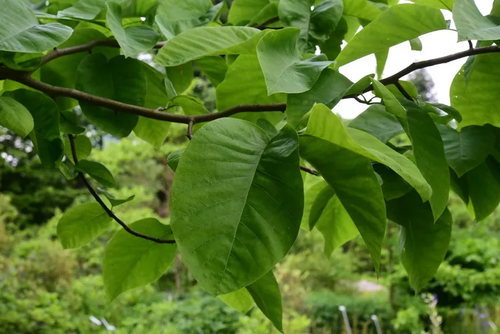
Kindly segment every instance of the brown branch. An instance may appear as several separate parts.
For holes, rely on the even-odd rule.
[[[89,42],[84,44],[60,49],[56,49],[53,51],[47,54],[42,58],[40,66],[41,66],[57,58],[73,54],[92,51],[93,48],[101,46],[119,48],[120,46],[116,40],[93,40]],[[152,48],[160,48],[166,44],[166,42],[159,42]]]
[[[137,237],[155,242],[155,243],[168,244],[176,243],[176,240],[169,240],[158,238],[152,237],[138,232],[132,229],[114,214],[112,210],[108,208],[97,193],[90,184],[83,173],[79,171],[78,175],[84,184],[96,201],[103,209],[107,213],[109,217],[116,221],[120,225],[121,225],[125,231]],[[73,135],[69,134],[68,136],[71,148],[72,157],[75,165],[78,163],[78,159]]]
[[[314,169],[303,166],[300,166],[300,169],[303,171],[315,176],[319,176],[320,175],[318,171]]]
[[[191,140],[193,136],[193,121],[191,121],[188,123],[187,136],[190,141]]]
[[[235,106],[220,112],[206,114],[193,116],[174,114],[159,112],[163,108],[152,109],[136,106],[93,95],[74,89],[54,86],[35,79],[27,72],[14,70],[4,67],[0,69],[0,78],[9,79],[13,80],[47,94],[52,97],[63,96],[75,99],[81,102],[86,102],[90,104],[109,108],[115,111],[124,113],[133,114],[153,119],[178,123],[190,124],[190,122],[197,123],[206,122],[244,112],[286,111],[286,103],[272,104],[252,104]]]

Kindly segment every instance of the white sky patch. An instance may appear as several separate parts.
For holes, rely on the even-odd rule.
[[[456,32],[451,30],[443,30],[427,34],[420,37],[423,47],[422,51],[412,51],[409,42],[405,42],[391,48],[384,72],[383,77],[387,77],[394,74],[416,61],[426,60],[443,56],[466,50],[469,48],[467,41],[463,42],[457,43],[458,38]],[[427,72],[433,79],[435,86],[436,99],[441,103],[449,104],[449,90],[454,77],[465,62],[467,58],[463,58],[446,64],[442,64],[426,68]],[[374,54],[369,56],[359,59],[340,68],[340,72],[352,81],[355,82],[370,73],[375,73],[376,64]],[[344,99],[333,110],[344,118],[353,119],[367,108],[367,106],[359,103],[352,99]],[[488,15],[492,8],[493,0],[476,0],[476,4],[484,16]],[[452,20],[452,14],[448,11],[442,11],[446,20]]]

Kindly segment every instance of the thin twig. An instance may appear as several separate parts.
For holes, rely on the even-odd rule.
[[[474,49],[474,48],[473,44],[471,40],[468,40],[469,49],[472,50],[470,49]]]
[[[411,97],[398,80],[397,82],[393,83],[402,94],[404,97],[410,101],[413,101],[412,97]]]
[[[314,169],[308,167],[302,166],[300,166],[300,169],[303,171],[315,176],[319,176],[320,175],[318,171]]]
[[[132,229],[115,215],[112,210],[108,208],[97,193],[90,184],[83,173],[79,171],[78,175],[84,184],[96,201],[110,217],[123,227],[125,231],[137,237],[155,242],[156,243],[167,244],[171,244],[177,242],[174,240],[169,240],[158,238],[152,237],[138,232]],[[75,165],[78,163],[78,159],[73,135],[69,134],[68,136],[71,148],[72,157]]]
[[[190,121],[188,124],[187,134],[187,138],[190,140],[192,139],[193,135],[193,121]]]
[[[277,22],[281,19],[278,17],[273,17],[256,26],[254,26],[254,28],[262,30],[264,29],[268,29],[271,28],[266,26],[269,25],[273,23]]]

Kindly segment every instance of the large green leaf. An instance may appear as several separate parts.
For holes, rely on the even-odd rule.
[[[79,171],[87,174],[94,179],[103,185],[107,187],[115,187],[115,181],[113,176],[109,170],[105,166],[100,163],[92,161],[86,160],[81,160],[76,164],[75,168]]]
[[[145,97],[147,92],[147,83],[141,62],[137,60],[129,58],[127,59],[122,56],[116,57],[108,61],[104,55],[100,54],[92,54],[83,59],[77,69],[76,80],[76,88],[87,93],[139,106],[143,106]],[[110,109],[98,106],[85,102],[81,102],[80,105],[85,116],[94,124],[113,135],[119,137],[124,137],[128,135],[136,125],[138,120],[138,116],[130,114],[118,113]]]
[[[322,71],[333,62],[327,61],[324,55],[317,56],[304,60],[297,48],[297,43],[299,38],[300,30],[293,28],[289,28],[270,32],[263,37],[257,46],[257,53],[261,67],[263,71],[267,87],[267,91],[269,95],[276,93],[301,93],[311,89],[314,84],[318,79]]]
[[[23,89],[11,92],[7,92],[4,96],[12,97],[24,106],[32,115],[34,122],[34,129],[30,136],[34,144],[37,153],[43,165],[49,167],[53,167],[58,160],[62,159],[64,146],[60,137],[59,118],[59,110],[57,104],[49,97],[40,92]]]
[[[217,296],[228,305],[240,313],[245,314],[249,312],[252,308],[254,304],[254,301],[247,288],[241,288],[241,289],[225,294]]]
[[[342,51],[337,58],[337,66],[342,66],[364,56],[386,50],[390,47],[417,37],[430,32],[448,28],[440,10],[429,7],[411,4],[402,4],[388,8],[355,36]]]
[[[205,0],[186,0],[182,1],[170,0],[162,0],[157,10],[157,14],[155,20],[164,36],[168,39],[170,39],[184,31],[197,27],[203,26],[213,21],[219,12],[223,4],[221,3],[213,7],[211,1]]]
[[[322,183],[323,189],[318,195],[311,210],[310,219],[310,224],[315,226],[322,234],[324,239],[324,254],[329,258],[333,251],[348,241],[359,235],[358,229],[336,195],[334,190],[324,180]]]
[[[86,20],[92,20],[96,18],[99,13],[103,11],[106,7],[106,2],[103,0],[80,0],[72,6],[61,11],[57,13],[58,17],[69,17],[81,19]]]
[[[500,200],[500,190],[499,169],[500,165],[495,161],[490,158],[469,172],[465,175],[468,185],[467,187],[474,212],[475,218],[478,222],[486,218],[498,207]]]
[[[142,64],[142,68],[146,78],[147,84],[147,89],[145,97],[144,107],[152,109],[156,109],[160,107],[166,107],[169,100],[174,96],[169,96],[166,91],[165,88],[163,75],[152,67],[146,64]],[[156,147],[160,147],[165,141],[169,132],[170,126],[171,123],[143,117],[139,117],[137,124],[134,129],[134,133],[140,138],[146,141]]]
[[[385,106],[387,111],[391,113],[401,119],[405,119],[406,111],[391,91],[384,85],[378,81],[374,79],[372,79],[375,94],[383,99],[384,106]]]
[[[253,104],[282,103],[286,101],[286,96],[283,94],[275,94],[268,96],[264,76],[261,69],[256,55],[240,55],[229,67],[224,80],[217,86],[216,93],[217,109],[221,111],[242,104]],[[235,116],[236,117],[256,122],[258,118],[266,118],[276,125],[283,117],[283,113],[270,112],[268,113],[242,113]],[[245,80],[242,80],[241,73],[245,73]]]
[[[460,132],[448,126],[439,124],[438,127],[442,137],[444,145],[446,157],[449,165],[456,173],[460,177],[470,170],[480,165],[493,150],[495,141],[495,136],[487,127],[473,126],[463,127]]]
[[[297,38],[297,42],[299,49],[304,49],[307,44],[309,32],[309,27],[311,15],[311,8],[314,4],[314,0],[280,0],[278,8],[278,15],[284,27],[292,27],[299,28],[300,32]]]
[[[176,36],[161,48],[155,58],[155,62],[161,65],[168,66],[175,66],[210,55],[234,54],[247,53],[254,53],[256,44],[265,32],[261,32],[257,29],[246,27],[201,27],[188,30]]]
[[[423,5],[440,9],[446,9],[450,11],[452,11],[455,0],[412,0],[415,4]]]
[[[30,112],[21,104],[12,98],[8,97],[0,96],[0,125],[12,131],[22,137],[26,137],[34,128],[34,121],[32,116]]]
[[[403,226],[400,233],[400,252],[401,260],[409,276],[410,284],[417,292],[421,290],[429,280],[433,277],[444,258],[448,249],[451,235],[452,225],[452,218],[450,212],[446,209],[434,224],[433,214],[428,203],[423,203],[415,192],[413,191],[402,197],[394,200],[387,203],[387,212],[389,219]]]
[[[335,127],[338,119],[325,105],[317,105],[312,109],[306,133],[300,139],[300,146],[301,156],[309,162],[319,171],[326,181],[335,191],[341,202],[354,222],[365,242],[372,257],[376,269],[378,272],[381,248],[386,226],[385,205],[382,191],[372,167],[370,159],[345,147],[346,145],[355,147],[353,140],[344,132],[339,133],[331,126]]]
[[[465,72],[462,68],[455,77],[450,89],[450,99],[452,106],[458,110],[463,119],[459,127],[464,127],[470,125],[483,125],[487,123],[500,128],[500,105],[498,102],[498,93],[500,90],[500,67],[496,65],[500,64],[500,54],[485,54],[475,56],[474,65],[466,84],[465,77]]]
[[[427,113],[414,104],[406,104],[408,127],[408,133],[413,145],[413,151],[416,163],[420,171],[429,184],[432,188],[432,195],[429,201],[436,221],[439,218],[445,209],[448,203],[450,184],[450,178],[448,165],[444,150],[443,142],[435,124]]]
[[[342,0],[324,0],[315,6],[311,14],[309,36],[316,42],[324,42],[330,38],[331,34],[335,31],[338,24],[342,17],[343,9],[344,5]]]
[[[119,295],[125,291],[151,283],[159,279],[166,270],[174,258],[177,246],[174,244],[162,244],[143,239],[130,234],[126,230],[121,229],[114,235],[108,243],[104,252],[103,267],[103,280],[106,293],[109,300],[112,301]],[[153,237],[174,240],[170,226],[162,224],[156,218],[146,218],[130,224],[130,228],[140,233]]]
[[[79,63],[88,55],[85,53],[78,53],[67,55],[52,60],[41,67],[40,80],[55,86],[70,88],[75,88],[76,73]],[[63,48],[84,44],[94,40],[106,39],[106,36],[97,30],[89,28],[76,28],[70,38],[58,47]],[[62,110],[70,110],[79,103],[71,98],[57,96],[55,99]],[[119,49],[106,47],[97,47],[92,49],[92,53],[102,53],[106,55],[108,59],[113,57],[119,55]]]
[[[500,27],[488,18],[483,16],[475,4],[474,0],[456,0],[453,7],[453,19],[457,28],[459,37],[459,41],[470,40],[495,40],[500,39]]]
[[[170,67],[166,67],[166,73],[167,77],[170,81],[175,89],[176,93],[181,94],[187,90],[191,84],[192,80],[194,79],[193,64],[190,62],[176,66]]]
[[[142,52],[148,51],[155,45],[158,40],[159,36],[153,29],[147,26],[132,26],[125,28],[122,27],[122,7],[117,3],[113,1],[109,1],[106,3],[107,9],[106,19],[110,28],[123,51],[124,55],[127,57],[135,56]]]
[[[24,2],[16,0],[0,0],[0,21],[2,24],[2,29],[0,29],[0,51],[31,53],[40,53],[51,49],[59,45],[65,41],[70,37],[73,30],[68,26],[57,23],[49,23],[44,25],[40,25],[35,15]]]
[[[248,23],[264,9],[270,2],[270,0],[234,0],[231,6],[231,9],[228,16],[228,23],[235,25],[244,25]]]
[[[381,105],[372,105],[348,124],[349,127],[364,131],[372,135],[384,143],[388,142],[392,138],[404,132],[404,130],[394,115],[386,111],[385,107]]]
[[[378,17],[381,12],[372,2],[365,0],[344,0],[344,7],[343,14],[348,17],[353,17],[364,20],[371,21]],[[357,28],[353,31],[356,32]],[[359,28],[359,22],[358,25]]]
[[[283,332],[282,323],[282,306],[281,293],[277,282],[272,270],[271,270],[259,279],[259,280],[246,287],[256,304],[263,313],[273,324],[280,332]]]
[[[193,275],[204,289],[214,295],[225,294],[251,284],[267,272],[284,257],[295,240],[300,226],[303,206],[303,189],[299,163],[297,133],[289,126],[285,126],[273,139],[253,123],[233,118],[225,118],[208,123],[197,132],[179,160],[171,192],[171,222],[173,231],[183,259]]]
[[[224,79],[228,69],[228,66],[226,62],[223,57],[217,56],[208,56],[197,60],[196,63],[201,70],[214,86],[217,87]]]
[[[98,237],[109,228],[112,220],[98,203],[85,203],[69,209],[64,214],[59,221],[57,227],[57,234],[63,247],[66,249],[71,248],[76,248],[84,245]]]
[[[310,90],[303,93],[295,94],[289,94],[287,98],[287,108],[286,110],[287,122],[294,127],[298,126],[303,117],[311,110],[315,103],[322,103],[332,108],[337,104],[353,83],[337,71],[326,69],[321,74],[319,78]]]

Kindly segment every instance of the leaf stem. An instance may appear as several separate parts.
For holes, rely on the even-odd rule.
[[[79,171],[78,175],[84,184],[96,201],[110,217],[123,227],[124,230],[133,235],[140,238],[152,241],[156,243],[167,244],[171,244],[177,242],[174,240],[169,240],[158,238],[152,237],[138,232],[132,229],[114,214],[112,210],[108,208],[97,193],[90,184],[83,173]],[[69,134],[68,136],[71,148],[71,151],[74,163],[77,164],[78,162],[78,158],[76,153],[76,149],[73,135]]]

